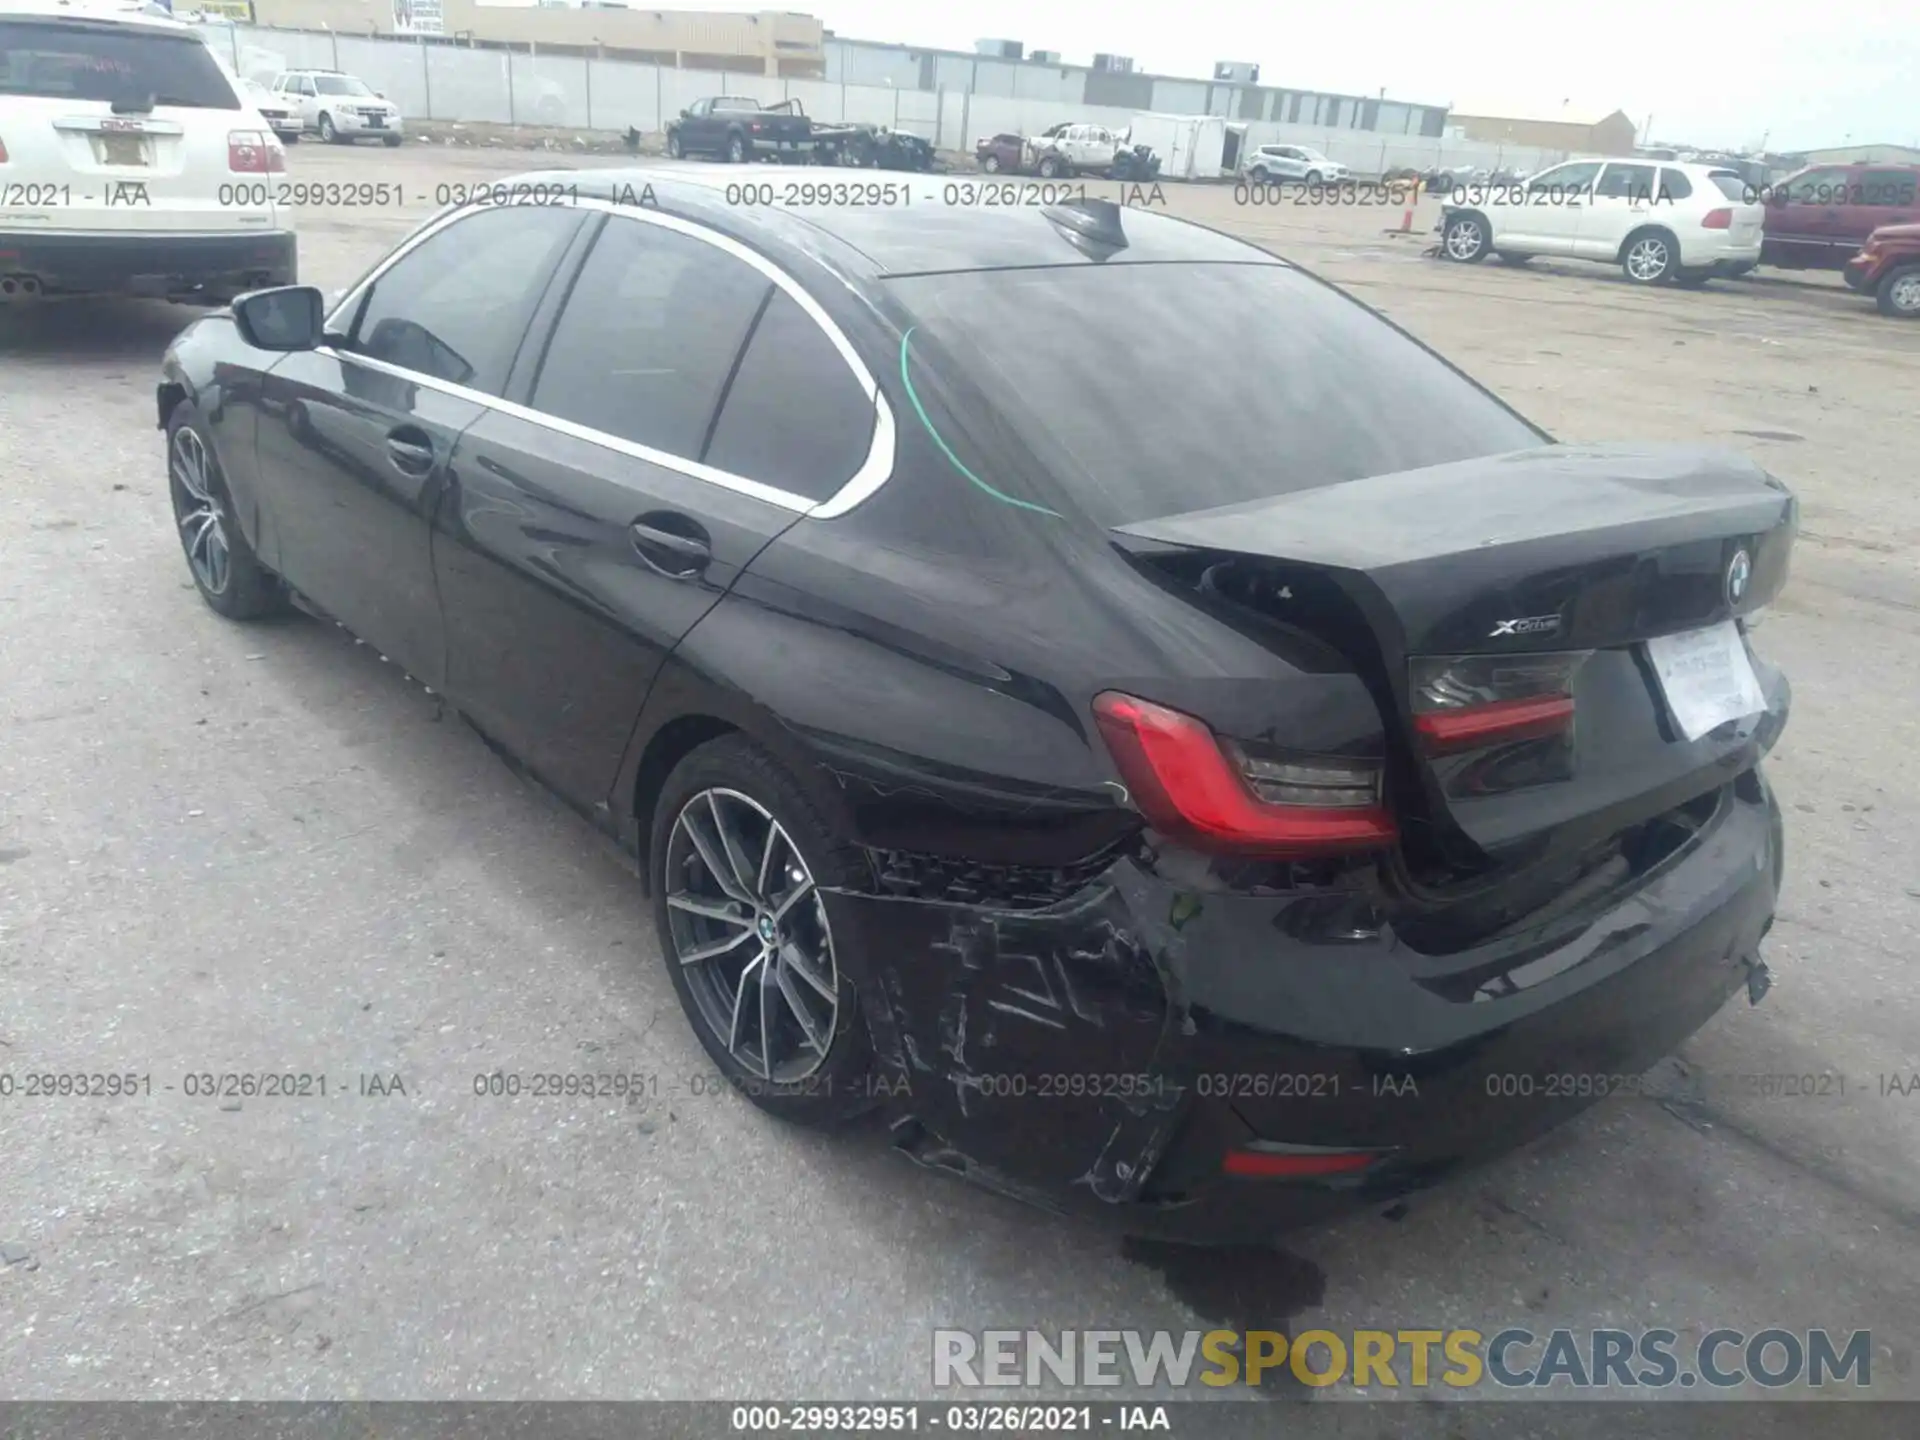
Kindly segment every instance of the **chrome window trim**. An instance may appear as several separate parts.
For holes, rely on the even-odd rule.
[[[348,360],[605,448],[770,503],[814,519],[838,518],[859,506],[891,478],[896,453],[896,428],[891,408],[872,375],[842,331],[798,281],[750,247],[696,223],[646,207],[619,204],[590,196],[571,201],[568,208],[595,210],[617,218],[658,226],[699,240],[751,266],[794,300],[824,333],[874,407],[874,429],[867,456],[854,475],[825,500],[815,501],[767,484],[677,456],[495,396],[362,355],[321,346],[317,352],[337,360]],[[324,327],[330,331],[342,317],[351,318],[369,288],[415,248],[460,220],[496,207],[456,206],[426,223],[355,285],[328,314]]]

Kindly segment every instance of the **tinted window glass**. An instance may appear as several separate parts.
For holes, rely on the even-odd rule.
[[[363,303],[347,349],[411,370],[492,394],[501,393],[516,350],[553,267],[581,219],[572,208],[528,206],[478,211],[448,226],[411,251],[376,281]]]
[[[1582,162],[1557,167],[1532,178],[1530,186],[1560,193],[1581,190],[1594,183],[1598,176],[1601,166],[1600,162]]]
[[[373,93],[371,88],[357,78],[343,75],[320,75],[313,77],[312,84],[317,93],[324,95],[370,97]]]
[[[151,101],[154,105],[238,111],[241,102],[205,44],[196,37],[153,32],[122,25],[93,25],[0,19],[0,94],[94,101]]]
[[[1861,177],[1860,203],[1879,206],[1912,207],[1916,202],[1916,172],[1909,170],[1870,170]]]
[[[729,390],[705,460],[709,465],[816,500],[827,499],[855,474],[870,450],[876,408],[818,324],[787,293],[777,290],[757,326]]]
[[[929,359],[915,340],[915,364],[948,363],[979,389],[985,404],[1098,521],[1112,525],[1535,445],[1545,438],[1435,356],[1338,292],[1280,265],[1167,264],[1069,267],[905,278],[890,282],[943,358]],[[1018,496],[1028,489],[1003,476],[1001,486]]]
[[[1848,171],[1842,167],[1825,167],[1809,171],[1788,183],[1788,197],[1796,203],[1828,205],[1844,203],[1847,187]]]
[[[700,458],[717,405],[750,327],[773,286],[759,271],[706,242],[646,222],[616,217],[603,231],[577,280],[548,347],[532,399],[535,409],[693,461]]]
[[[1608,164],[1595,190],[1596,197],[1652,200],[1655,174],[1653,166]]]
[[[1663,202],[1676,201],[1689,198],[1693,193],[1692,183],[1684,173],[1671,169],[1663,168],[1660,172],[1660,190],[1658,199]]]
[[[1708,177],[1722,196],[1729,200],[1742,203],[1757,203],[1765,193],[1765,187],[1749,182],[1736,173],[1716,170]]]

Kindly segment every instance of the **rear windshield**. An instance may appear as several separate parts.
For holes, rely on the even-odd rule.
[[[151,105],[227,110],[240,109],[234,89],[203,42],[192,36],[159,33],[127,25],[103,25],[0,19],[0,95],[123,103],[134,110]]]
[[[890,282],[926,337],[940,347],[1096,522],[1110,526],[1541,444],[1546,437],[1419,345],[1328,286],[1280,265],[1110,264],[904,277]]]
[[[1735,172],[1725,171],[1713,171],[1708,177],[1724,197],[1734,202],[1751,203],[1756,197],[1755,192],[1756,188]]]

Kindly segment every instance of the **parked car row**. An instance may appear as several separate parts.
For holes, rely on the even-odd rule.
[[[1862,165],[1813,167],[1772,188],[1757,186],[1739,169],[1715,164],[1589,159],[1565,162],[1522,181],[1455,183],[1442,194],[1439,253],[1449,261],[1474,264],[1492,255],[1515,265],[1543,256],[1617,264],[1632,283],[1694,285],[1748,274],[1760,265],[1841,271],[1850,287],[1875,296],[1883,313],[1900,317],[1920,316],[1920,280],[1914,252],[1920,232],[1920,166]]]

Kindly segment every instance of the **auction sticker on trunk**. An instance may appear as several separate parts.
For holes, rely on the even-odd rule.
[[[1647,640],[1648,652],[1674,720],[1688,742],[1696,740],[1721,725],[1765,710],[1766,702],[1737,624],[1730,620],[1706,628]]]

